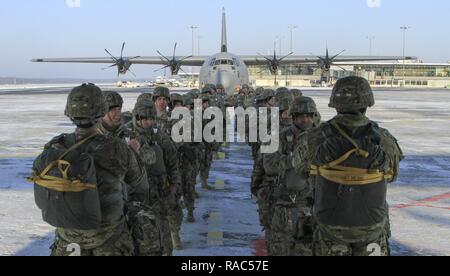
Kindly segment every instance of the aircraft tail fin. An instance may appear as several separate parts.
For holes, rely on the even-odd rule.
[[[226,17],[225,8],[223,8],[222,23],[222,37],[221,48],[221,52],[226,52],[228,51],[227,46],[227,38],[226,21]]]

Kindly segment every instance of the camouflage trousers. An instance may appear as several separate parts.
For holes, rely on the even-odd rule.
[[[83,231],[76,231],[61,229],[57,229],[55,239],[51,247],[51,256],[132,256],[134,252],[134,249],[132,237],[126,225],[120,226],[120,232],[111,233],[110,231],[103,232],[99,235],[87,235],[79,234]],[[109,237],[106,241],[102,241],[105,235]],[[73,239],[66,239],[72,236],[77,238]],[[93,231],[84,231],[88,233]],[[101,240],[101,243],[96,241]],[[117,227],[115,230],[119,231]]]
[[[193,162],[190,160],[184,160],[183,164],[182,177],[182,192],[185,205],[188,210],[194,210],[195,206],[196,193],[195,191],[196,179],[197,175],[196,170],[197,165],[195,164],[199,162]]]
[[[178,233],[180,232],[183,219],[183,212],[181,206],[176,207],[178,208],[169,211],[169,214],[167,218],[168,218],[170,231],[172,233]]]
[[[128,225],[133,239],[136,256],[163,256],[163,231],[160,218],[149,207],[139,203],[134,203],[129,207],[128,218]]]
[[[212,150],[208,149],[207,149],[203,152],[202,157],[199,161],[200,161],[200,177],[201,179],[206,180],[209,178],[209,175],[213,160],[213,156],[214,154]]]
[[[258,143],[249,143],[250,147],[251,147],[252,157],[255,162],[257,160],[260,148],[260,144]]]
[[[173,252],[173,246],[171,234],[170,225],[168,217],[168,212],[167,207],[161,199],[159,199],[157,203],[153,204],[151,209],[155,212],[159,218],[160,223],[161,227],[162,237],[162,255],[165,256],[172,256]]]
[[[389,244],[386,223],[382,223],[373,226],[365,227],[341,227],[318,224],[314,233],[313,252],[315,256],[389,256],[390,254]]]
[[[162,242],[163,252],[163,256],[172,256],[173,254],[173,244],[171,234],[170,223],[167,215],[162,215],[161,217],[162,231]]]
[[[268,187],[264,187],[259,189],[257,193],[258,211],[260,223],[264,229],[267,242],[267,248],[269,255],[272,255],[272,251],[273,237],[271,229],[273,213],[273,208],[272,204],[271,193],[272,189]]]
[[[311,212],[311,208],[305,207],[276,205],[274,209],[271,228],[272,234],[272,242],[271,247],[273,256],[312,256],[313,227],[313,220]]]
[[[168,236],[165,240],[168,244],[169,240],[170,240],[172,251],[173,247],[172,234],[176,234],[178,235],[181,229],[181,227],[183,219],[183,212],[181,207],[179,203],[180,201],[180,194],[177,194],[175,199],[171,198],[166,198],[166,205],[168,225],[169,229]]]

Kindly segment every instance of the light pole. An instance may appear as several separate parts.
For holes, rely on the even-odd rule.
[[[290,29],[290,53],[293,53],[293,31],[298,28],[298,27],[299,26],[291,25],[287,27]],[[292,74],[292,63],[289,67],[289,73],[288,73],[290,77]],[[286,82],[287,84],[287,81]]]
[[[199,28],[200,27],[194,26],[193,25],[189,27],[191,29],[192,33],[192,55],[196,54],[195,53],[195,41],[194,43],[195,37],[195,30]]]
[[[278,53],[281,57],[282,53],[282,44],[284,37],[285,36],[280,35],[278,36],[276,36],[276,40],[278,43],[278,51],[279,51]]]
[[[287,27],[290,29],[290,51],[292,54],[293,50],[293,31],[298,28],[298,26],[294,26],[292,25]]]
[[[403,78],[403,86],[405,86],[405,74],[406,66],[405,68],[406,50],[406,31],[412,28],[409,26],[403,26],[399,28],[403,31],[403,68],[402,72]]]
[[[369,41],[369,56],[372,56],[372,50],[373,42],[375,38],[374,36],[366,36],[366,39],[370,40]]]
[[[200,27],[192,25],[188,28],[190,28],[192,32],[192,56],[196,55],[195,54],[195,30],[199,28]],[[194,78],[193,67],[191,67],[192,83],[193,86],[194,84]]]

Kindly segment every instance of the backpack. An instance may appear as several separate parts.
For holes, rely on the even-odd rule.
[[[93,151],[99,144],[99,134],[92,135],[76,143],[75,143],[75,134],[61,135],[52,140],[45,148],[42,154],[37,157],[33,165],[33,175],[27,179],[34,184],[34,191],[35,201],[42,213],[43,220],[53,226],[59,228],[78,230],[92,230],[101,228],[102,218],[100,200],[97,185],[97,179],[96,170],[94,162]],[[64,145],[65,150],[54,145]]]

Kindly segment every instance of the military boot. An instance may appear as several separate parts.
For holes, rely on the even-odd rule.
[[[203,189],[212,190],[213,190],[213,187],[209,186],[206,179],[201,179],[201,186]]]
[[[175,250],[182,250],[183,248],[183,247],[179,234],[179,232],[173,233],[173,232],[171,233],[173,246]]]
[[[195,222],[194,213],[194,209],[192,208],[188,208],[188,211],[187,220],[189,223],[193,223]]]

